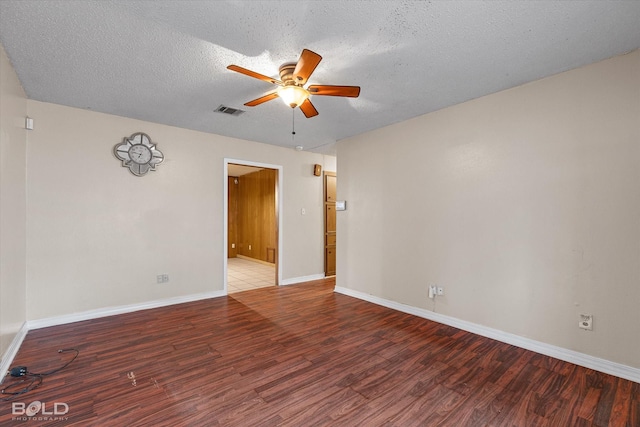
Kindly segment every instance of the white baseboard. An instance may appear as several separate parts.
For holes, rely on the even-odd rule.
[[[10,345],[5,352],[2,358],[0,365],[0,385],[6,377],[5,373],[9,370],[12,363],[21,345],[29,330],[26,322],[24,322],[22,326],[15,336]]]
[[[0,384],[4,380],[5,374],[10,368],[12,362],[29,330],[37,329],[104,317],[160,307],[218,297],[225,296],[224,290],[205,293],[189,295],[122,306],[102,308],[83,312],[41,319],[26,321],[16,335],[11,344],[3,356],[0,366]]]
[[[325,274],[314,274],[316,275],[311,275],[298,277],[294,278],[284,279],[281,281],[281,285],[283,286],[301,283],[311,281],[320,280],[325,278]]]
[[[27,321],[27,326],[28,330],[43,328],[103,317],[121,314],[160,307],[206,299],[224,296],[226,295],[223,290],[212,292],[182,296],[122,306],[110,307],[103,308],[65,315],[41,319]]]
[[[414,307],[342,287],[336,286],[334,291],[338,293],[353,297],[392,309],[427,319],[512,345],[594,370],[636,382],[640,384],[640,369],[621,364],[582,353],[549,344],[530,339],[513,334],[423,309]]]

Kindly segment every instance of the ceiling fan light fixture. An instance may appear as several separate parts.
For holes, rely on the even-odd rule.
[[[294,108],[302,104],[309,96],[309,92],[301,86],[291,85],[286,85],[279,88],[277,92],[279,97],[284,101],[284,103],[292,108]]]
[[[308,80],[322,59],[321,55],[304,48],[297,63],[286,63],[280,66],[279,70],[280,80],[261,74],[233,64],[228,66],[229,70],[279,86],[279,87],[258,98],[244,104],[245,106],[254,107],[279,97],[287,105],[294,109],[298,106],[306,118],[311,118],[317,116],[318,112],[310,99],[310,95],[319,96],[358,97],[360,92],[360,86],[312,85],[308,85]]]

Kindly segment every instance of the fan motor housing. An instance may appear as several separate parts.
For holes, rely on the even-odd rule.
[[[279,69],[279,73],[281,81],[286,84],[290,82],[295,83],[293,75],[295,68],[297,64],[295,63],[284,63]]]

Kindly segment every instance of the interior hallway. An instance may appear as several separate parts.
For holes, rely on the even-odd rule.
[[[227,259],[227,268],[228,294],[271,286],[275,286],[275,264],[268,264],[255,261],[245,258],[236,257]]]

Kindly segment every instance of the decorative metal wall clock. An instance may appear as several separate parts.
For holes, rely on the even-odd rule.
[[[122,166],[128,168],[135,176],[143,176],[150,170],[155,170],[156,166],[164,160],[163,153],[156,148],[156,144],[152,143],[150,137],[144,133],[138,132],[129,137],[125,137],[122,143],[118,144],[114,147],[114,153],[117,158],[122,161]]]

